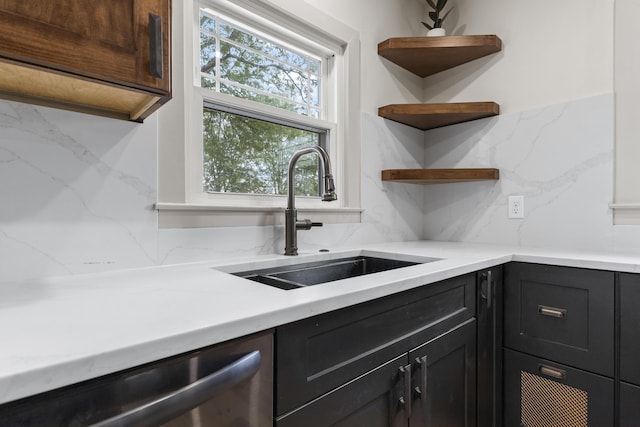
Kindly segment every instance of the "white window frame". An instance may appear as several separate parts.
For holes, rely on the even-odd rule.
[[[199,34],[199,1],[185,0],[174,3],[173,18],[173,100],[158,112],[158,204],[160,227],[192,227],[269,225],[282,223],[282,213],[286,204],[286,196],[235,194],[210,194],[202,192],[202,147],[201,142],[203,90],[193,85],[199,66],[199,46],[196,42]],[[296,203],[300,211],[312,215],[314,219],[328,223],[345,222],[360,222],[360,97],[359,34],[304,2],[296,0],[206,0],[223,9],[225,15],[233,14],[236,7],[244,8],[265,18],[265,23],[272,22],[287,26],[293,32],[338,52],[326,77],[336,79],[335,92],[324,95],[332,103],[327,120],[320,120],[273,108],[223,94],[216,94],[214,98],[228,106],[253,110],[277,119],[301,121],[311,127],[328,129],[330,136],[330,154],[337,186],[338,202],[325,203],[313,198],[298,197]]]

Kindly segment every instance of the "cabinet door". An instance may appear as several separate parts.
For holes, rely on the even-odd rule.
[[[640,274],[620,274],[620,281],[620,380],[640,385],[640,304]]]
[[[504,349],[504,425],[529,427],[548,426],[594,427],[613,426],[614,400],[614,385],[612,379],[511,350]]]
[[[155,91],[166,95],[170,89],[169,29],[171,17],[169,0],[53,0],[34,2],[19,0],[0,0],[0,27],[4,28],[0,35],[0,58],[108,82]],[[150,27],[161,31],[156,38],[150,31]]]
[[[510,348],[611,377],[614,375],[614,272],[521,263],[511,263],[505,266],[504,305],[504,345]]]
[[[404,407],[404,402],[410,402],[410,399],[405,399],[405,393],[410,391],[410,373],[407,378],[407,371],[408,359],[406,353],[358,378],[318,398],[303,406],[276,419],[276,427],[330,427],[352,427],[356,426],[377,427],[401,427],[407,425],[407,414]]]
[[[477,280],[478,285],[477,328],[477,405],[478,410],[477,423],[478,427],[502,427],[502,421],[501,417],[502,387],[502,267],[498,266],[478,273]]]
[[[410,427],[469,427],[476,426],[476,320],[472,319],[455,329],[411,351],[409,356],[412,364],[414,395],[410,423]]]
[[[636,427],[640,426],[640,387],[620,382],[620,427]]]
[[[351,307],[312,317],[277,328],[276,334],[277,356],[277,382],[278,386],[276,414],[280,415],[290,411],[342,385],[380,365],[388,360],[440,335],[473,317],[475,313],[475,274],[468,274]]]

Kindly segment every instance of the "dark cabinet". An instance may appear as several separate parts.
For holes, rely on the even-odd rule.
[[[620,398],[620,427],[636,427],[640,425],[640,416],[639,412],[640,406],[640,386],[638,386],[621,382],[620,387],[619,400]]]
[[[452,329],[475,315],[475,274],[468,274],[343,309],[309,318],[279,327],[276,331],[277,365],[277,392],[276,413],[280,415],[290,411],[364,374],[398,356]]]
[[[620,274],[620,376],[621,380],[640,386],[640,279],[640,275],[636,274]],[[640,400],[637,405],[640,407]]]
[[[38,104],[139,121],[145,118],[171,97],[171,73],[170,46],[171,0],[114,0],[107,2],[96,0],[56,0],[36,3],[17,0],[1,0],[0,5],[0,24],[3,29],[0,35],[0,97]]]
[[[590,373],[548,360],[507,349],[505,349],[504,362],[504,425],[533,427],[542,426],[569,426],[573,427],[600,426],[613,426],[614,420],[614,384],[613,379]]]
[[[614,273],[610,272],[533,264],[511,263],[506,266],[505,273],[504,304],[505,309],[504,328],[504,343],[506,347],[535,355],[589,371],[612,377],[614,373]]]
[[[397,426],[408,425],[469,426],[476,425],[476,274],[468,274],[383,298],[279,327],[276,332],[276,410],[278,427],[306,425],[329,426]]]
[[[620,274],[620,381],[620,427],[635,427],[640,425],[640,303],[640,274]]]
[[[504,424],[532,427],[542,425],[593,426],[614,426],[615,320],[615,274],[611,272],[523,263],[510,263],[504,267],[504,388],[503,392]]]
[[[445,427],[467,427],[476,426],[476,321],[472,320],[467,323],[449,332],[445,335],[423,345],[409,353],[409,358],[413,380],[411,384],[413,390],[411,394],[412,410],[407,416],[409,426],[414,427],[440,426]]]
[[[276,425],[280,427],[297,427],[302,425],[314,427],[341,426],[347,427],[360,426],[383,427],[475,426],[475,385],[476,381],[475,358],[475,320],[471,319],[462,325],[423,345],[388,362],[293,411],[278,418]]]
[[[278,418],[276,425],[280,427],[297,427],[302,426],[315,427],[342,426],[346,427],[359,426],[384,427],[405,425],[405,409],[399,400],[402,395],[403,374],[399,369],[407,364],[407,355],[402,355],[383,364],[366,374],[353,380],[292,412]]]
[[[478,292],[477,303],[477,427],[502,427],[502,327],[502,315],[503,269],[501,265],[477,273]]]

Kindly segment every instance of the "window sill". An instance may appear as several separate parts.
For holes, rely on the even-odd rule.
[[[640,203],[612,203],[608,206],[614,211],[614,225],[640,225]]]
[[[200,204],[172,203],[156,203],[155,208],[159,212],[158,219],[159,228],[193,228],[216,227],[263,226],[284,225],[284,207],[249,207],[215,206]],[[314,221],[320,221],[326,224],[349,223],[361,223],[362,208],[297,208],[300,219],[308,217]]]

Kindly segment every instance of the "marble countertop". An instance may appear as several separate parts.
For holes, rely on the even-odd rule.
[[[535,249],[459,243],[420,241],[382,244],[335,250],[328,253],[302,253],[298,258],[275,255],[167,266],[94,274],[0,283],[0,403],[10,401],[231,339],[311,316],[511,261],[516,261],[640,273],[640,255]],[[411,259],[433,257],[441,260],[400,269],[289,291],[282,290],[240,278],[227,273],[293,263],[358,255],[362,253],[375,256],[393,255]]]

